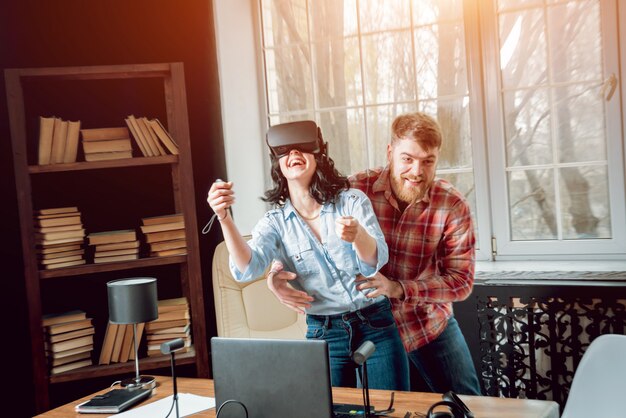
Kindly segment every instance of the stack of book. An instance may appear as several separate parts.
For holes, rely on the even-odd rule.
[[[59,118],[53,117],[40,117],[39,143],[38,154],[38,164],[42,165],[75,162],[77,157],[78,143],[81,121],[65,121]]]
[[[135,359],[135,353],[133,329],[133,324],[115,324],[108,322],[103,342],[99,360],[99,364],[122,363]],[[137,326],[137,333],[136,337],[139,347],[143,333],[145,324],[140,322]]]
[[[135,229],[129,229],[125,230],[115,230],[92,233],[87,236],[89,245],[95,249],[94,254],[94,263],[101,263],[133,260],[139,258],[139,239],[138,241]]]
[[[171,136],[158,119],[149,119],[145,117],[136,117],[130,114],[125,120],[127,125],[131,132],[133,137],[144,156],[150,157],[153,156],[167,155],[169,153],[175,155],[179,154],[178,146]]]
[[[92,365],[92,357],[94,328],[92,324],[92,319],[87,317],[85,312],[80,310],[75,310],[57,314],[52,314],[44,315],[42,319],[42,323],[44,331],[46,353],[51,375],[87,366]]]
[[[190,351],[191,343],[190,322],[189,303],[185,297],[162,300],[158,301],[158,319],[145,324],[145,329],[147,344],[147,356],[153,356],[162,355],[160,348],[162,343],[178,338],[183,338],[184,342],[184,346],[178,353]]]
[[[107,128],[84,129],[80,130],[82,138],[82,144],[86,162],[96,161],[132,158],[132,148],[130,134],[126,127],[113,127]]]
[[[35,239],[39,263],[43,269],[49,269],[73,266],[85,264],[84,251],[85,230],[81,220],[81,214],[76,207],[63,207],[59,208],[51,208],[35,211]]]
[[[141,228],[145,241],[149,248],[149,253],[151,257],[160,257],[167,256],[182,255],[187,253],[185,234],[185,227],[183,215],[180,213],[175,214],[151,217],[143,218]]]

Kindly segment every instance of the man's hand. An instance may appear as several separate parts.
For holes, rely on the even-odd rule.
[[[288,271],[283,271],[283,264],[279,261],[274,261],[266,278],[268,288],[277,298],[282,304],[298,313],[303,314],[305,313],[304,309],[309,308],[311,303],[314,299],[305,292],[293,288],[288,282],[296,278],[296,274]]]
[[[373,298],[384,295],[390,298],[403,299],[404,295],[404,291],[401,285],[396,281],[391,280],[379,272],[377,272],[373,277],[367,278],[361,275],[357,276],[356,280],[357,284],[357,289],[362,291],[368,289],[373,289],[365,295],[369,298]]]

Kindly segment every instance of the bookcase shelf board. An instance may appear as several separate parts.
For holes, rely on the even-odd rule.
[[[5,69],[5,80],[18,206],[30,340],[36,413],[43,412],[51,407],[50,384],[128,373],[134,371],[134,361],[77,368],[57,374],[50,374],[46,353],[47,341],[42,328],[42,317],[51,306],[78,304],[72,309],[99,309],[90,313],[96,325],[92,359],[96,365],[103,333],[101,324],[108,322],[108,313],[100,298],[106,299],[106,288],[99,289],[92,295],[71,295],[72,280],[61,280],[70,277],[96,275],[103,280],[101,273],[130,275],[142,272],[144,268],[163,274],[168,292],[179,292],[175,297],[186,297],[188,301],[194,349],[180,355],[180,364],[193,364],[198,377],[209,377],[209,368],[202,281],[198,239],[184,72],[183,63],[145,64]],[[122,190],[126,194],[135,192],[143,197],[124,210],[124,199],[118,203],[118,221],[126,216],[140,215],[134,228],[139,231],[140,218],[167,215],[172,213],[156,213],[148,198],[155,196],[174,212],[183,215],[187,254],[168,256],[139,258],[131,260],[63,267],[77,261],[59,262],[59,268],[42,269],[39,264],[52,265],[54,257],[41,252],[42,238],[59,233],[59,228],[44,232],[45,224],[36,217],[43,208],[48,211],[66,207],[75,207],[81,217],[81,196],[88,212],[84,217],[97,225],[92,230],[88,224],[76,226],[85,229],[86,234],[103,231],[102,225],[115,222],[115,206],[98,204],[90,190],[72,188],[70,183],[79,178],[83,184],[110,199],[117,196],[120,179],[131,188]],[[46,164],[38,156],[40,134],[34,123],[54,115],[65,120],[88,120],[87,129],[123,126],[129,113],[143,114],[162,117],[163,127],[175,142],[177,155],[145,156],[86,162],[82,161]],[[140,359],[141,367],[147,369],[169,366],[169,356]],[[154,170],[162,171],[167,184],[154,184],[151,175]],[[48,300],[51,285],[62,300]],[[44,95],[47,87],[57,92],[61,91],[60,97]],[[114,225],[108,230],[129,229],[129,225]],[[90,94],[95,91],[101,94],[96,101]]]

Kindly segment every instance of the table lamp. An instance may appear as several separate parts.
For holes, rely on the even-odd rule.
[[[158,306],[156,278],[146,277],[137,277],[108,281],[107,285],[109,316],[110,322],[114,324],[133,324],[133,339],[135,354],[135,362],[136,376],[122,381],[120,385],[128,389],[151,388],[156,386],[155,378],[151,376],[139,376],[139,363],[137,333],[137,324],[152,321],[158,318]]]

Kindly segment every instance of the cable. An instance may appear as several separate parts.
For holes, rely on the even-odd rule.
[[[240,405],[244,409],[245,413],[245,418],[248,418],[248,411],[245,405],[241,402],[237,400],[231,399],[229,400],[227,400],[221,404],[217,410],[216,417],[217,418],[219,418],[219,415],[222,409],[226,404],[231,403],[236,403]]]

